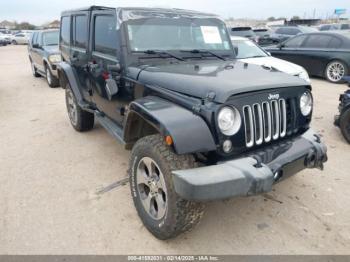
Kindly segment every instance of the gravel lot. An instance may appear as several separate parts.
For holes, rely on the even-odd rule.
[[[64,103],[64,91],[60,88],[50,89],[43,78],[32,77],[25,46],[9,46],[0,48],[0,222],[0,254],[195,254],[350,254],[350,147],[342,137],[339,130],[333,126],[333,118],[337,110],[338,96],[346,89],[346,85],[334,85],[322,80],[312,79],[316,105],[313,126],[324,137],[329,150],[329,160],[323,172],[316,170],[307,170],[275,186],[273,192],[261,196],[209,203],[202,223],[192,231],[174,240],[162,242],[156,239],[144,228],[135,211],[127,185],[99,194],[100,190],[126,177],[129,154],[98,124],[91,132],[80,134],[74,131],[69,122]]]

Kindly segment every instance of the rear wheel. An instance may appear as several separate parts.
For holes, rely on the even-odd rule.
[[[156,237],[163,240],[173,238],[180,234],[189,230],[199,223],[204,211],[204,204],[185,200],[179,197],[175,191],[171,171],[176,170],[187,169],[197,167],[193,155],[177,155],[170,147],[166,145],[161,135],[153,135],[140,139],[134,146],[130,160],[129,173],[131,191],[136,209],[145,227]]]
[[[348,68],[346,64],[344,62],[336,60],[329,63],[326,68],[325,75],[328,81],[329,81],[333,83],[343,83],[343,77],[347,75],[348,73]]]
[[[344,137],[347,141],[349,144],[350,142],[350,108],[343,112],[342,115],[340,117],[340,128],[342,133]]]
[[[94,125],[94,114],[83,110],[78,104],[75,97],[73,92],[69,84],[67,84],[66,89],[66,105],[70,121],[74,129],[75,129],[80,132],[88,131],[92,129]]]
[[[46,79],[48,84],[51,88],[58,87],[59,85],[59,81],[54,75],[53,76],[51,71],[49,67],[49,66],[46,65],[45,67]]]

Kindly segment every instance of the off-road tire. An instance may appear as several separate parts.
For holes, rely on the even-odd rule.
[[[74,93],[71,88],[69,84],[67,84],[66,87],[65,91],[66,105],[69,118],[73,128],[79,132],[83,132],[88,131],[92,129],[94,125],[94,114],[86,111],[81,108],[78,104],[75,97]],[[72,97],[72,101],[74,104],[76,108],[76,121],[73,121],[70,114],[70,107],[69,109],[70,103],[69,105],[70,96]]]
[[[341,114],[340,119],[340,128],[343,135],[345,139],[346,139],[349,144],[350,142],[350,108]]]
[[[45,65],[45,70],[46,80],[49,86],[49,87],[54,88],[59,86],[59,81],[52,73],[48,65]]]
[[[129,175],[131,192],[136,209],[140,218],[147,229],[157,238],[163,240],[173,238],[184,232],[191,230],[194,226],[198,224],[202,217],[204,212],[204,204],[185,200],[179,197],[175,191],[171,171],[185,169],[195,168],[197,165],[192,155],[177,155],[170,146],[166,145],[161,135],[152,135],[140,139],[133,147],[128,170]],[[145,209],[141,201],[137,183],[136,172],[139,162],[145,157],[149,157],[158,165],[163,175],[166,186],[167,206],[165,216],[159,220],[152,218]]]

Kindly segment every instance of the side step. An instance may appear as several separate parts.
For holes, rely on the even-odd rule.
[[[124,140],[123,139],[123,131],[121,127],[115,123],[109,118],[106,116],[105,116],[98,112],[95,112],[95,117],[104,128],[123,145],[125,145],[126,144]]]

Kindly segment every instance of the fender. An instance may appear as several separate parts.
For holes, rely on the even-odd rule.
[[[66,62],[59,62],[61,63],[57,64],[57,69],[59,73],[60,82],[61,84],[61,78],[63,74],[65,78],[65,79],[69,84],[74,94],[76,99],[79,106],[85,110],[90,111],[91,111],[90,105],[85,101],[82,93],[79,81],[77,81],[78,78],[75,70],[71,65]],[[64,88],[67,88],[63,85],[60,85]]]
[[[169,135],[173,138],[175,152],[178,154],[183,154],[203,152],[213,151],[217,149],[212,135],[206,123],[201,117],[186,109],[180,106],[158,97],[152,96],[148,96],[134,101],[130,105],[125,127],[124,132],[124,140],[129,141],[128,137],[129,131],[132,127],[133,117],[135,113],[155,128],[161,135],[165,136]]]

